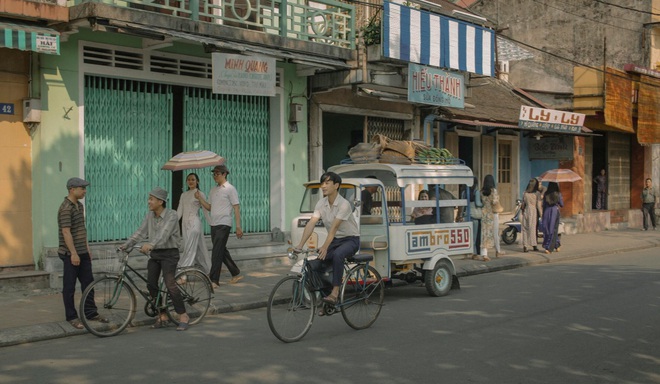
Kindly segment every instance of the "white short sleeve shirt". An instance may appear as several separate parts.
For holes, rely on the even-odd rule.
[[[212,226],[223,225],[232,226],[232,214],[234,205],[239,205],[239,201],[237,191],[234,186],[227,182],[221,185],[217,185],[210,190],[209,195],[209,202],[211,205],[210,216],[210,220],[209,224]]]
[[[321,218],[327,230],[330,230],[330,228],[335,219],[338,218],[342,221],[338,228],[335,237],[340,238],[351,236],[359,236],[359,229],[355,217],[352,212],[350,203],[339,194],[331,206],[326,196],[318,202],[313,213],[313,217]]]

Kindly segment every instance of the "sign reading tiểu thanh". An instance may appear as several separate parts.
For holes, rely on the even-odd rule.
[[[585,120],[585,115],[578,113],[526,106],[521,106],[519,121],[520,128],[561,133],[580,133]]]
[[[212,53],[212,93],[257,96],[275,96],[276,92],[276,61],[274,58],[262,56],[249,56],[232,54],[216,53]]]
[[[435,68],[417,64],[409,63],[408,68],[408,101],[439,106],[444,106],[456,108],[464,108],[464,78],[462,74],[448,72]]]

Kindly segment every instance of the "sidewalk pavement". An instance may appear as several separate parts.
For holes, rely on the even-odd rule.
[[[453,258],[459,277],[510,269],[539,264],[557,262],[580,258],[619,253],[623,256],[627,252],[660,246],[660,231],[641,231],[637,229],[618,230],[562,236],[561,251],[549,254],[531,251],[523,254],[521,244],[501,245],[506,254],[497,259],[491,254],[492,261],[486,262],[460,258]],[[60,292],[54,289],[31,290],[33,291],[0,292],[0,313],[4,313],[0,328],[0,347],[84,334],[86,330],[77,330],[64,320],[64,310]],[[222,277],[221,286],[215,290],[209,315],[265,307],[271,289],[279,279],[288,273],[291,266],[286,262],[275,263],[257,267],[253,265],[243,267],[243,273],[245,278],[236,284],[227,284],[230,275],[225,271]],[[138,309],[134,322],[136,326],[152,324],[155,320],[143,314],[143,299],[138,296]],[[76,300],[80,299],[80,292],[76,292]],[[281,257],[272,260],[289,260]]]

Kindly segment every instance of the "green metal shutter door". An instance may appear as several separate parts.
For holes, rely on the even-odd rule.
[[[215,152],[224,157],[230,172],[228,181],[237,188],[240,202],[242,228],[245,233],[270,232],[270,189],[269,98],[260,96],[218,95],[207,89],[188,88],[186,91],[184,113],[184,151],[207,149]],[[206,194],[214,183],[209,173],[200,173],[201,187]]]
[[[113,241],[127,238],[140,225],[147,210],[148,193],[155,185],[170,190],[172,174],[159,168],[170,158],[172,143],[172,86],[137,81],[114,79],[86,75],[84,93],[85,113],[84,153],[85,177],[91,183],[86,202],[88,237],[90,241]]]

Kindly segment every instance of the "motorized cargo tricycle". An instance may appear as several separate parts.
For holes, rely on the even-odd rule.
[[[372,253],[374,257],[371,264],[385,280],[403,279],[409,282],[422,280],[430,296],[446,296],[452,287],[458,287],[456,269],[451,257],[471,255],[473,251],[473,225],[470,220],[468,199],[457,198],[460,185],[464,185],[468,195],[473,182],[473,173],[469,167],[457,161],[452,164],[435,165],[423,164],[387,164],[383,163],[343,164],[328,168],[342,177],[340,194],[350,202],[360,230],[360,253]],[[292,244],[299,243],[304,229],[311,217],[316,203],[323,197],[319,181],[312,181],[305,184],[306,189],[300,209],[300,215],[292,221]],[[313,234],[306,243],[307,248],[316,248],[325,242],[327,232],[319,220]],[[415,207],[428,208],[432,212],[426,220],[413,221],[410,215]],[[461,222],[455,222],[455,210],[460,207],[467,211],[467,219]],[[428,189],[430,200],[417,200],[417,194],[422,189]],[[372,205],[365,209],[363,202]],[[292,271],[301,269],[299,264]],[[372,194],[370,199],[365,193]]]

